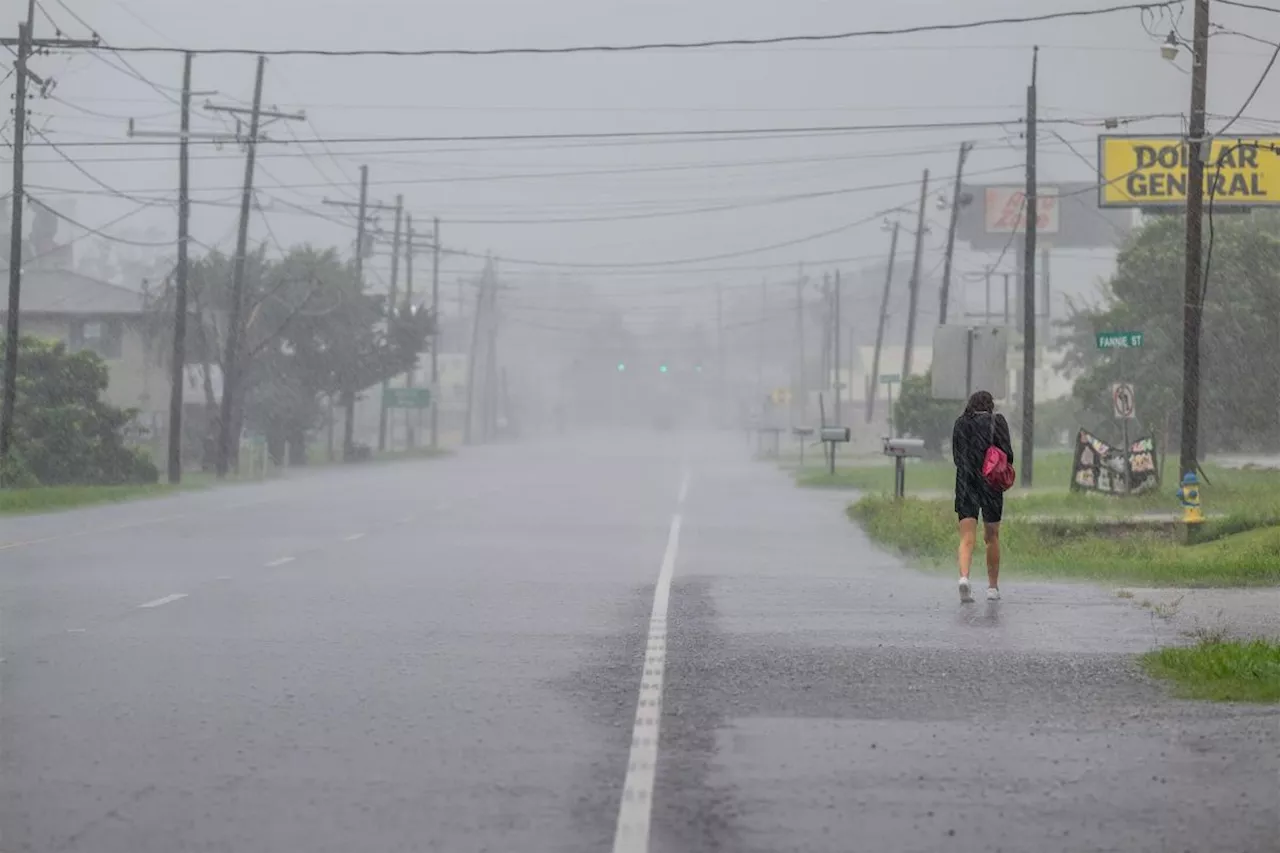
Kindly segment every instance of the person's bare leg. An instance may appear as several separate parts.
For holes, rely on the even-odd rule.
[[[960,540],[958,552],[958,559],[961,578],[969,578],[973,554],[976,544],[977,519],[961,519],[959,523],[959,530]]]
[[[989,588],[998,589],[1001,556],[1000,551],[999,532],[1000,524],[998,523],[984,525],[984,540],[986,548],[986,561],[989,584]]]

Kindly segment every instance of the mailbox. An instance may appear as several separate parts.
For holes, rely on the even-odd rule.
[[[849,427],[833,426],[823,427],[820,432],[820,437],[823,442],[838,443],[846,443],[851,441],[851,431]]]
[[[884,455],[892,457],[905,458],[920,458],[924,456],[924,441],[920,439],[898,438],[887,438],[882,438]]]
[[[808,437],[813,435],[815,431],[812,427],[799,426],[795,426],[791,429],[793,434],[799,437]]]

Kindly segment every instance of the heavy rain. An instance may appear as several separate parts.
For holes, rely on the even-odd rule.
[[[1274,853],[1280,843],[1280,77],[1280,6],[1272,0],[898,0],[892,3],[753,0],[365,0],[9,0],[0,6],[0,282],[0,852],[633,853],[1220,851]]]

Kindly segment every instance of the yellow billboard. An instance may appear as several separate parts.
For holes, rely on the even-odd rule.
[[[1161,208],[1185,206],[1186,197],[1188,147],[1184,139],[1177,136],[1105,136],[1099,136],[1099,207],[1138,208]],[[1214,139],[1205,170],[1206,203],[1212,195],[1215,206],[1234,208],[1280,205],[1280,136]]]

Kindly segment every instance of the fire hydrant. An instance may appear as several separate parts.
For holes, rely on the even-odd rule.
[[[1183,510],[1183,524],[1199,524],[1203,522],[1204,518],[1201,507],[1198,479],[1194,471],[1184,474],[1181,485],[1176,494],[1182,504]]]

